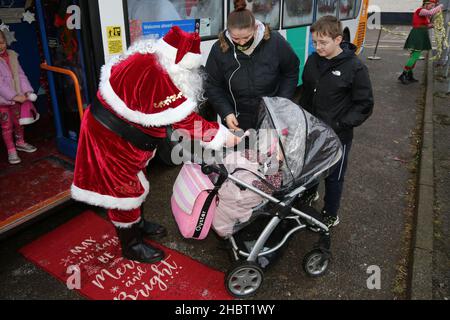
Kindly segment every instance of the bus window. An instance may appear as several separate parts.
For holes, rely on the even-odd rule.
[[[352,19],[355,15],[356,4],[356,0],[340,0],[339,16],[340,20]]]
[[[284,0],[283,21],[283,28],[287,28],[305,25],[309,25],[313,23],[314,9],[314,0],[305,0],[301,1],[295,0]]]
[[[218,34],[223,28],[223,1],[215,0],[126,0],[130,32],[130,38],[131,44],[142,36],[154,38],[159,38],[165,35],[173,25],[177,25],[184,30],[188,32],[198,32],[203,39],[211,39],[216,38]]]
[[[253,1],[246,0],[247,5],[247,9],[251,11],[255,16],[256,19],[264,23],[269,24],[272,29],[280,29],[280,0],[251,0]],[[229,4],[228,7],[230,12],[234,10],[234,5],[233,1],[229,0]]]
[[[338,13],[337,6],[338,0],[318,0],[317,11],[316,20],[320,18],[321,17],[328,15],[336,16],[337,18],[337,11]]]

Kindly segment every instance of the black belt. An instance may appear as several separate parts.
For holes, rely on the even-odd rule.
[[[153,137],[144,133],[140,130],[117,116],[104,107],[100,102],[96,96],[93,102],[91,105],[90,110],[95,119],[100,122],[103,126],[112,131],[122,138],[129,142],[139,149],[146,151],[152,151],[156,149],[164,140],[163,138],[159,138]]]

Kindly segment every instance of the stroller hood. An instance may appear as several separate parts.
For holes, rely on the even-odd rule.
[[[327,173],[340,159],[342,155],[342,147],[339,139],[333,130],[327,125],[310,114],[302,108],[288,99],[277,97],[264,97],[259,109],[258,132],[259,137],[264,130],[275,132],[279,142],[280,150],[282,154],[283,189],[296,187],[300,185],[306,185],[315,180],[320,176]]]

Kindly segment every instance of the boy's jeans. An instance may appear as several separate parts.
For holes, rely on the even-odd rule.
[[[347,168],[348,160],[349,153],[352,145],[352,138],[347,140],[341,140],[343,148],[343,155],[341,159],[330,174],[325,180],[325,186],[324,209],[329,216],[337,217],[344,185],[344,179]]]

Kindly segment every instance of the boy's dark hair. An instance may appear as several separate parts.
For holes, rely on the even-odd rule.
[[[227,24],[227,29],[246,29],[254,26],[256,22],[255,18],[252,12],[245,8],[247,4],[245,0],[234,0],[234,6],[235,10],[228,15]]]
[[[328,15],[329,16],[324,16],[322,17],[318,20],[310,27],[310,31],[311,33],[315,32],[320,35],[323,36],[328,36],[332,38],[332,39],[336,39],[339,36],[343,36],[342,24],[336,17]]]

